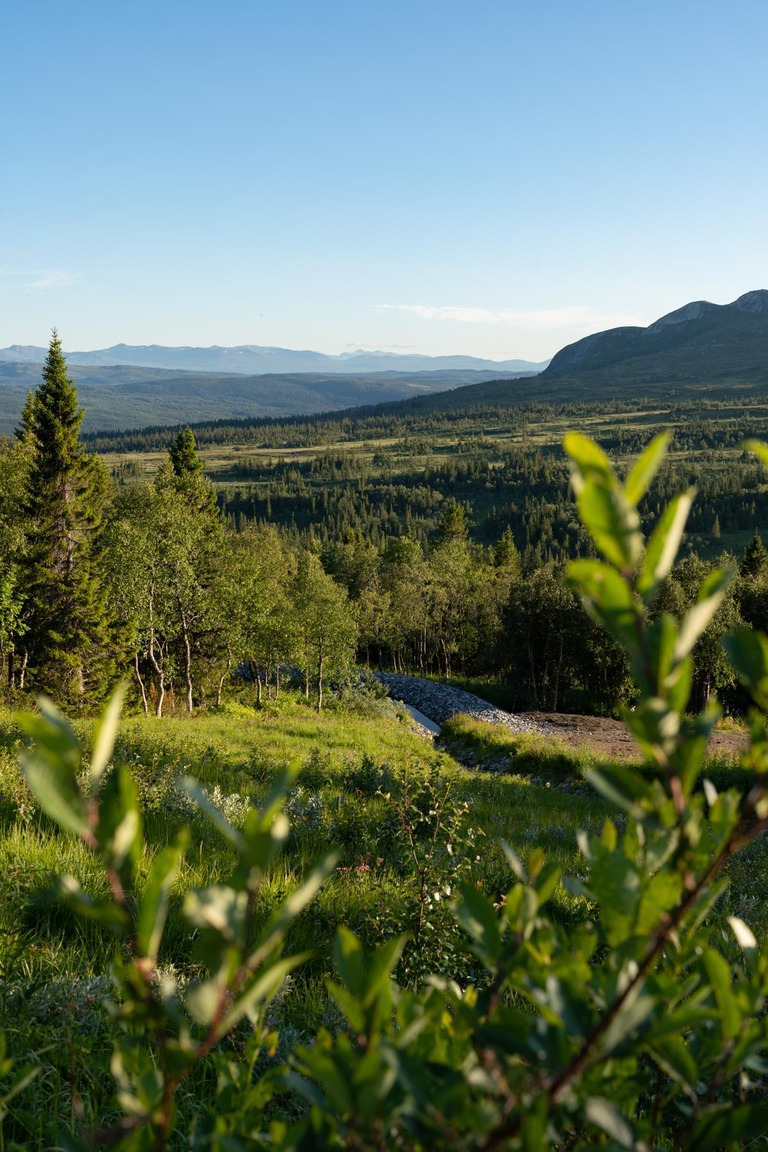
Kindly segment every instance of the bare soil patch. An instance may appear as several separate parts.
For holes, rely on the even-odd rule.
[[[546,724],[555,730],[556,738],[569,747],[575,749],[590,749],[607,757],[624,760],[638,759],[638,751],[633,739],[623,721],[606,718],[572,714],[531,712],[520,715],[536,724]],[[717,730],[713,735],[709,748],[709,753],[736,758],[747,745],[747,734],[741,731]]]

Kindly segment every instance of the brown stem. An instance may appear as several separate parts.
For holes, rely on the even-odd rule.
[[[633,993],[643,981],[658,957],[706,888],[715,880],[728,858],[768,829],[768,820],[759,820],[744,832],[742,823],[735,828],[699,881],[691,888],[678,906],[658,929],[635,975],[601,1018],[568,1064],[557,1076],[542,1084],[552,1105],[588,1065],[598,1042],[606,1032]],[[516,1114],[507,1122],[493,1130],[479,1148],[479,1152],[491,1152],[516,1135],[522,1122],[522,1115]],[[757,787],[744,805],[753,811],[758,798]]]

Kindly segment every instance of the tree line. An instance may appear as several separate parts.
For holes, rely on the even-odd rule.
[[[565,465],[551,451],[515,449],[493,468],[474,451],[409,475],[407,484],[375,476],[361,458],[330,450],[301,465],[249,463],[239,466],[277,472],[252,516],[233,516],[237,495],[218,496],[203,470],[191,428],[178,429],[154,480],[117,484],[78,435],[83,414],[55,332],[38,390],[29,396],[16,437],[0,450],[0,480],[5,494],[0,519],[0,673],[9,692],[45,691],[69,705],[89,706],[103,696],[119,676],[131,673],[139,703],[148,713],[220,703],[233,675],[252,683],[257,702],[278,691],[288,670],[321,707],[328,684],[358,663],[424,675],[496,677],[506,682],[509,704],[515,708],[613,710],[632,696],[625,659],[610,639],[590,624],[565,576],[564,557],[589,554],[591,546],[573,511]],[[764,628],[768,614],[767,559],[757,534],[714,620],[693,653],[697,703],[716,689],[738,707],[739,698],[718,646],[718,635],[740,619]],[[764,501],[757,464],[742,458],[715,484],[700,470],[706,517],[731,516],[730,499],[748,524]],[[658,611],[684,612],[710,565],[691,553],[664,582],[657,597]],[[681,477],[672,465],[644,500],[643,515],[650,522]],[[472,534],[472,493],[482,488],[492,505],[493,530]],[[281,501],[291,502],[302,488],[307,519],[286,524]]]

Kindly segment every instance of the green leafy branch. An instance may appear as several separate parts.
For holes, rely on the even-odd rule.
[[[137,791],[126,766],[110,766],[123,692],[115,693],[96,729],[88,769],[84,774],[81,745],[70,725],[49,701],[41,700],[40,713],[21,717],[22,726],[33,742],[23,761],[24,774],[43,811],[64,830],[78,836],[103,865],[109,888],[109,899],[88,894],[74,877],[58,878],[59,895],[75,911],[115,931],[123,945],[111,968],[119,995],[111,1011],[118,1025],[111,1065],[124,1118],[115,1130],[98,1134],[102,1143],[120,1139],[124,1148],[164,1150],[176,1121],[175,1096],[183,1080],[244,1018],[261,1033],[264,1010],[287,975],[305,959],[305,955],[282,956],[282,947],[289,925],[312,899],[336,863],[336,853],[329,852],[261,927],[256,912],[259,891],[288,834],[288,821],[280,809],[289,783],[288,774],[278,777],[262,809],[250,808],[242,828],[233,827],[193,779],[185,779],[182,787],[235,851],[236,864],[229,882],[188,890],[183,898],[183,914],[197,935],[196,958],[204,975],[183,989],[161,975],[158,964],[168,912],[189,839],[189,828],[183,828],[174,842],[154,856],[144,886],[139,885],[139,867],[145,851]]]

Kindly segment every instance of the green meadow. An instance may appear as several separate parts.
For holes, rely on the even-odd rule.
[[[179,780],[191,775],[203,785],[211,801],[236,825],[251,804],[260,804],[281,772],[290,774],[285,809],[292,825],[286,849],[258,896],[264,921],[329,845],[338,848],[338,867],[290,930],[286,950],[309,954],[274,1002],[271,1018],[281,1037],[275,1061],[322,1026],[335,1029],[339,1015],[327,993],[333,937],[339,925],[349,926],[369,949],[400,932],[410,936],[396,976],[406,986],[435,971],[465,981],[483,978],[450,909],[461,881],[468,880],[497,903],[511,880],[501,840],[529,864],[542,852],[577,879],[585,870],[575,839],[580,828],[598,833],[607,818],[623,819],[585,780],[600,758],[537,737],[521,736],[459,716],[442,729],[445,742],[470,768],[414,731],[405,710],[387,700],[362,699],[333,704],[320,715],[297,694],[287,692],[260,710],[238,703],[208,714],[159,720],[130,715],[121,725],[113,762],[128,764],[139,788],[146,842],[140,875],[184,822],[192,824],[191,845],[175,885],[160,968],[176,981],[195,976],[194,934],[180,916],[181,895],[191,887],[216,883],[231,871],[234,856],[225,840],[178,789]],[[39,1076],[12,1102],[6,1126],[20,1146],[44,1149],[64,1134],[103,1123],[113,1107],[108,1020],[102,1001],[110,994],[109,966],[117,946],[107,931],[77,917],[49,892],[53,874],[73,875],[94,895],[105,892],[105,880],[80,841],[54,827],[36,808],[18,767],[22,740],[13,715],[5,711],[0,720],[0,1006],[13,1057],[40,1068]],[[742,915],[757,933],[768,927],[758,879],[765,867],[765,848],[758,842],[732,865],[732,888],[717,915]],[[587,901],[559,886],[550,903],[554,917],[573,925],[593,914]],[[719,787],[742,779],[736,763],[712,763]],[[200,1108],[204,1086],[192,1080],[179,1102],[182,1109]],[[84,721],[78,728],[87,749],[92,727]]]

